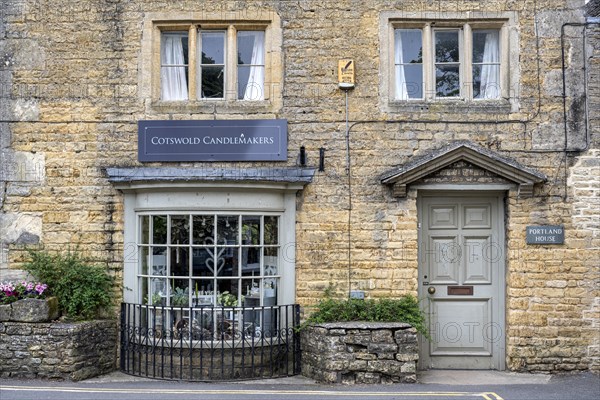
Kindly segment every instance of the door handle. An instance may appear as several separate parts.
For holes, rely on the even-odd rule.
[[[427,290],[429,294],[433,294],[432,295],[436,292],[436,288],[433,286],[429,286]]]

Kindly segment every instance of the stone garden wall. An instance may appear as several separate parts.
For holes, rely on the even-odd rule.
[[[0,378],[37,378],[67,380],[77,381],[89,378],[115,370],[118,338],[118,326],[116,321],[101,320],[75,323],[38,323],[16,322],[0,322]]]
[[[416,365],[418,358],[417,331],[408,324],[402,323],[379,323],[345,322],[317,324],[304,329],[302,333],[302,374],[320,382],[353,384],[376,383],[416,383]]]

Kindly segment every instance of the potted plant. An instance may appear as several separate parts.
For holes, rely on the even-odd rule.
[[[0,284],[0,321],[40,322],[44,322],[54,320],[60,316],[57,298],[48,296],[47,285],[40,282],[36,283],[26,281],[16,282],[5,282]]]
[[[217,295],[217,303],[222,306],[225,307],[233,307],[237,306],[238,302],[238,299],[236,295],[232,294],[228,291],[225,291]],[[234,319],[234,312],[232,311],[228,311],[228,319]]]
[[[150,301],[146,295],[143,301],[149,305],[154,306],[161,306],[162,304],[163,296],[160,294],[162,293],[153,293],[150,298]]]
[[[228,291],[224,291],[217,296],[217,303],[223,306],[224,307],[233,307],[237,305],[238,301],[237,296],[232,294]]]
[[[171,304],[175,306],[179,306],[183,307],[188,305],[189,303],[189,288],[181,289],[183,288],[175,287],[172,293]]]

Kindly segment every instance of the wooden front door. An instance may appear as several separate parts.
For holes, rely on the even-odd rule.
[[[467,197],[464,192],[456,193],[442,193],[422,195],[419,199],[419,293],[428,321],[431,340],[422,339],[420,365],[422,369],[436,368],[447,369],[490,369],[503,370],[505,366],[505,328],[504,320],[505,298],[505,258],[503,201],[501,195],[488,196],[477,193]]]

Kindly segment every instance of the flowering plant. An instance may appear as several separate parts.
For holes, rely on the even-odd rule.
[[[39,299],[44,298],[48,295],[46,291],[48,287],[47,285],[39,282],[38,283],[23,281],[15,283],[13,282],[6,282],[0,283],[0,304],[9,304],[21,299],[30,298],[37,298]]]

